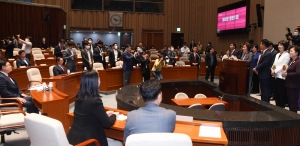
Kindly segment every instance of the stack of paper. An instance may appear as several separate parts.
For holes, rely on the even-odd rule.
[[[199,136],[204,137],[220,138],[221,138],[221,131],[220,127],[214,126],[201,125],[199,129]]]

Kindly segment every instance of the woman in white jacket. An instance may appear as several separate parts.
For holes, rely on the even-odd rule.
[[[273,75],[271,76],[275,76],[275,81],[273,85],[274,87],[274,97],[276,105],[277,106],[284,108],[286,103],[287,103],[287,96],[286,87],[284,86],[285,78],[286,77],[282,77],[282,73],[287,70],[283,70],[284,66],[287,67],[290,60],[290,56],[288,52],[286,51],[289,45],[289,44],[287,41],[283,40],[279,42],[278,43],[278,48],[279,52],[276,56],[273,64],[271,70],[272,70],[271,74]]]

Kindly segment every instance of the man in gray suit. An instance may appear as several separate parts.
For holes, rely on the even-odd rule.
[[[69,69],[71,73],[74,72],[76,72],[77,71],[76,66],[76,60],[77,56],[76,51],[72,49],[74,46],[75,45],[74,42],[68,42],[68,49],[66,49],[63,53],[63,58],[66,62],[66,67],[68,71]]]
[[[139,88],[140,92],[140,93],[145,103],[146,103],[144,107],[139,108],[138,110],[134,110],[128,113],[127,118],[126,124],[124,130],[124,144],[125,142],[127,137],[132,134],[143,133],[153,133],[151,132],[160,133],[167,133],[167,132],[171,133],[174,131],[176,119],[176,114],[174,111],[165,109],[159,106],[162,100],[162,97],[161,86],[158,80],[153,79],[142,82]]]

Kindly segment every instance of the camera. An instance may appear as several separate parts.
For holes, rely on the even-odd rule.
[[[291,40],[287,37],[291,36],[292,38],[292,34],[290,28],[286,27],[286,30],[289,32],[285,35],[287,40]]]

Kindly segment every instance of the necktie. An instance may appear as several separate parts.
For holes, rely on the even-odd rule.
[[[28,63],[25,58],[23,60],[28,67]]]
[[[196,63],[196,53],[194,53],[194,63]]]
[[[61,66],[60,66],[63,71],[65,72],[63,67]]]

